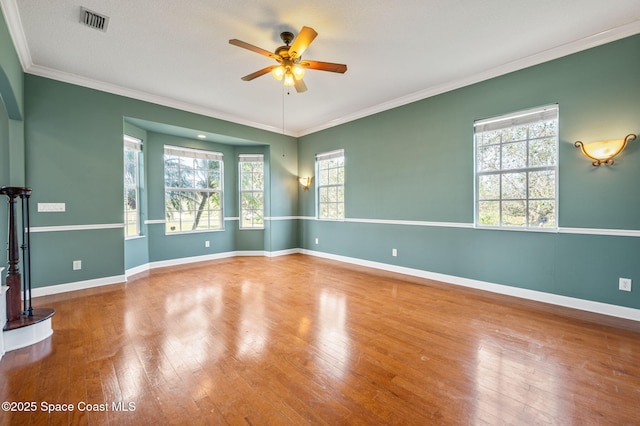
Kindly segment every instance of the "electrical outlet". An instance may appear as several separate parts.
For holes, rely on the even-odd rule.
[[[395,257],[398,255],[398,252],[396,248],[393,248],[392,251],[392,256]]]
[[[627,291],[630,292],[631,290],[632,284],[632,280],[628,278],[621,278],[623,277],[619,278],[619,290],[623,291]]]
[[[74,260],[72,264],[72,269],[75,270],[81,270],[82,268],[82,264],[81,260]]]
[[[210,241],[205,241],[205,246],[206,248],[210,247]]]
[[[318,245],[319,243],[319,238],[315,238],[315,244]]]

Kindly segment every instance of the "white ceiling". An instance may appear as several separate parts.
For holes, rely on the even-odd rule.
[[[640,33],[640,0],[356,0],[292,1],[264,0],[0,0],[9,28],[25,72],[124,95],[289,135],[302,135],[624,37]],[[247,83],[239,78],[276,62],[271,59],[227,43],[233,37],[271,51],[282,44],[278,33],[287,30],[297,33],[304,24],[320,33],[302,57],[309,59],[348,64],[346,74],[308,70],[305,79],[308,92],[285,94],[282,84],[268,74]],[[81,6],[111,18],[106,33],[83,26],[79,21]]]

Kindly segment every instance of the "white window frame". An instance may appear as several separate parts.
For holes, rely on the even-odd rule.
[[[167,219],[165,230],[165,235],[173,235],[190,233],[220,231],[224,231],[224,167],[223,154],[219,152],[166,145],[164,147],[164,178],[165,200],[165,216]],[[204,187],[196,187],[195,178],[192,186],[167,186],[167,168],[166,166],[167,156],[175,156],[181,158],[181,161],[198,160],[219,161],[219,175],[218,188]],[[185,212],[195,213],[195,210],[168,210],[169,198],[168,194],[172,192],[178,192],[193,193],[193,199],[197,198],[195,193],[204,192],[211,194],[218,194],[220,202],[219,209],[206,209],[209,214],[213,211],[219,211],[218,220],[214,222],[208,221],[206,228],[200,227],[193,229],[194,224],[191,229],[184,229],[183,225],[182,216]],[[179,225],[179,229],[170,229],[170,215],[175,212],[180,218],[178,221]],[[180,176],[182,171],[182,163],[179,163],[177,169]],[[184,220],[185,225],[191,222],[190,220]],[[184,168],[188,171],[188,166]],[[197,169],[201,171],[206,169]]]
[[[317,186],[316,195],[316,216],[319,220],[338,221],[344,221],[346,216],[345,209],[345,186],[346,174],[344,148],[333,151],[324,153],[316,154],[316,182]],[[333,198],[338,201],[323,201],[325,193],[329,198],[329,192],[333,192]],[[338,166],[331,163],[338,159]],[[342,181],[335,179],[341,175]],[[333,210],[335,214],[331,214]],[[342,168],[342,173],[339,172]]]
[[[124,186],[124,225],[125,239],[140,237],[141,231],[140,223],[141,219],[140,210],[140,155],[142,151],[142,140],[124,134],[124,168],[123,172]],[[133,153],[134,159],[130,165],[136,168],[133,174],[135,183],[127,183],[127,168],[128,164],[127,155],[128,151]],[[128,195],[128,191],[133,191],[135,195],[135,213],[132,217],[133,210],[129,208]],[[133,233],[129,232],[131,226],[136,227]]]
[[[474,121],[474,227],[516,230],[531,230],[558,231],[558,201],[559,117],[559,105],[554,104],[482,120]],[[538,176],[553,175],[552,197],[537,197],[531,193],[533,176],[537,172]],[[547,164],[532,164],[532,147],[537,143],[550,145],[551,138],[554,150],[552,162]],[[505,223],[505,211],[507,203],[524,203],[525,220],[523,225]],[[517,144],[525,145],[525,164],[514,167],[505,166],[507,156],[502,154]],[[503,185],[511,179],[524,177],[524,190],[527,194],[522,197],[509,197],[507,190]],[[481,205],[482,203],[498,205],[498,222],[490,224],[481,223]],[[481,196],[482,178],[498,177],[498,197]],[[530,134],[530,126],[546,122],[555,120],[555,131],[551,134],[535,137]],[[537,222],[533,220],[532,213],[536,204],[543,206],[544,202],[553,203],[553,216],[550,218],[542,214],[537,216]],[[481,158],[489,149],[493,149],[493,157],[499,166],[494,169],[484,169],[480,166]],[[525,137],[517,140],[504,140],[507,129],[526,128]],[[502,132],[501,136],[497,136],[490,142],[482,141],[483,135],[496,134],[491,132]]]
[[[240,154],[238,163],[239,193],[239,210],[240,214],[239,221],[239,228],[242,230],[259,230],[264,229],[264,185],[265,167],[263,154]],[[243,163],[259,163],[262,165],[261,178],[258,182],[263,184],[259,186],[254,178],[258,172],[251,171],[251,188],[244,189],[242,184],[244,175],[243,168]],[[254,209],[244,209],[243,203],[245,193],[252,197],[258,196],[261,201],[261,207]],[[244,219],[246,215],[251,215],[250,225],[244,225]]]

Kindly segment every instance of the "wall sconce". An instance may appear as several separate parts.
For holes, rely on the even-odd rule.
[[[298,177],[299,184],[300,183],[304,190],[308,190],[313,178],[311,177],[300,177],[299,179]]]
[[[610,165],[615,164],[613,158],[619,154],[626,147],[627,143],[636,140],[636,134],[630,134],[621,140],[609,140],[592,142],[586,144],[580,141],[575,142],[575,147],[579,147],[584,155],[593,160],[593,166],[599,166],[603,164],[610,166]]]

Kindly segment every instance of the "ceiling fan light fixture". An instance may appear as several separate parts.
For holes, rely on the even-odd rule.
[[[294,86],[295,84],[295,79],[293,73],[290,71],[292,70],[287,70],[284,76],[284,86]]]
[[[294,75],[294,77],[298,80],[302,79],[304,77],[305,71],[303,67],[298,64],[297,64],[293,66],[292,71]]]
[[[285,70],[283,66],[279,66],[274,68],[273,68],[271,72],[274,78],[280,81],[284,77],[285,73]]]

